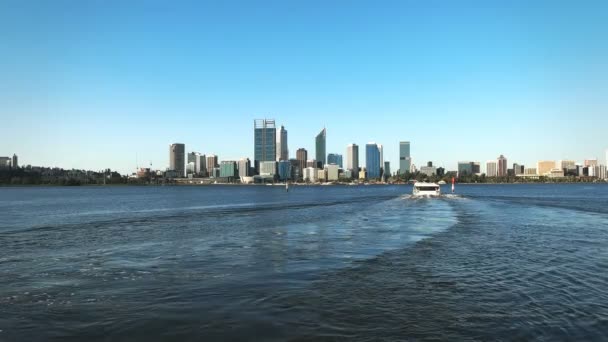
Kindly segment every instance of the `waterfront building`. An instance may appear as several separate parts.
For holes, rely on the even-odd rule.
[[[543,176],[549,173],[550,173],[551,169],[554,169],[556,165],[555,166],[555,161],[550,161],[544,160],[546,161],[538,161],[537,164],[537,173],[539,176]]]
[[[200,175],[202,177],[206,177],[207,175],[208,174],[206,165],[207,165],[206,155],[205,154],[201,154],[199,157],[199,161]]]
[[[598,176],[600,179],[607,179],[608,177],[607,171],[607,167],[604,165],[599,165],[598,167],[599,171]]]
[[[503,156],[505,155],[500,155],[497,159],[497,176],[500,177],[504,177],[508,175],[507,168],[508,170],[507,163],[507,158]]]
[[[399,172],[400,174],[404,174],[410,171],[411,167],[410,145],[410,141],[401,141],[399,144]]]
[[[317,177],[319,182],[326,182],[327,180],[327,174],[326,169],[318,169],[317,167],[317,171],[318,177]]]
[[[220,175],[218,175],[222,178],[233,178],[237,177],[238,173],[237,172],[237,162],[235,161],[222,161],[220,165]]]
[[[383,174],[384,178],[387,178],[391,176],[390,162],[389,161],[385,161],[384,163]]]
[[[215,167],[212,169],[212,173],[211,173],[213,178],[219,178],[220,176],[220,169],[219,167]]]
[[[367,179],[367,171],[365,167],[361,169],[358,174],[358,178],[361,180],[363,180]]]
[[[289,158],[288,143],[287,130],[285,130],[284,126],[281,126],[278,132],[277,131],[276,150],[276,161],[288,160]]]
[[[19,167],[18,160],[18,156],[15,154],[13,154],[11,167],[13,168],[17,168]]]
[[[300,167],[300,162],[296,159],[289,159],[289,161],[291,165],[291,179],[294,181],[298,181],[302,179],[302,170]]]
[[[424,174],[428,176],[431,176],[436,174],[436,168],[432,166],[422,166],[420,169],[420,173]]]
[[[548,177],[553,178],[559,178],[564,177],[564,170],[560,168],[552,168],[547,174]]]
[[[555,164],[557,164],[556,167],[565,171],[574,170],[576,169],[576,162],[572,160],[560,160]]]
[[[312,159],[313,160],[307,160],[306,165],[306,167],[312,167],[317,168],[318,164],[316,160]]]
[[[187,173],[190,174],[199,175],[201,171],[200,170],[200,158],[201,154],[197,152],[190,152],[189,154],[188,152],[187,160],[188,164],[192,163],[193,167],[188,170]]]
[[[11,166],[11,158],[7,157],[0,157],[0,169],[10,168]]]
[[[495,160],[491,160],[486,162],[486,176],[489,177],[496,177],[498,174],[498,162]]]
[[[384,164],[383,153],[383,145],[381,144],[377,144],[378,149],[379,153],[380,172],[381,176],[383,173]]]
[[[343,158],[341,154],[331,153],[329,155],[328,153],[327,162],[329,164],[335,164],[339,166],[341,169],[343,166]]]
[[[538,175],[537,173],[537,169],[535,168],[525,168],[524,171],[524,175]]]
[[[335,164],[329,164],[325,166],[325,173],[327,177],[327,181],[337,181],[339,177],[339,166]]]
[[[277,162],[273,161],[262,161],[264,162],[260,162],[260,166],[259,174],[262,176],[273,176],[277,174]]]
[[[186,176],[185,164],[186,164],[185,148],[185,144],[179,143],[175,143],[170,145],[169,151],[170,167],[169,165],[170,170],[176,171],[177,178],[182,178]]]
[[[584,162],[584,166],[590,167],[594,167],[599,165],[597,159],[586,159]]]
[[[438,167],[436,170],[436,175],[440,177],[443,177],[445,174],[445,168],[441,167]]]
[[[195,174],[195,166],[196,166],[194,162],[189,162],[186,166],[186,175],[190,178],[192,178]]]
[[[348,170],[344,170],[344,172],[342,174],[342,178],[348,179],[352,179],[353,178],[353,174],[352,171],[347,169]]]
[[[292,168],[291,170],[292,165],[290,161],[288,160],[282,160],[278,162],[278,171],[279,179],[282,181],[286,181],[291,179],[292,177]]]
[[[458,177],[473,175],[473,168],[474,162],[468,161],[461,161],[459,162],[458,163]]]
[[[276,157],[276,131],[275,120],[271,119],[256,119],[254,122],[254,165],[256,173],[260,173],[260,163],[267,161],[275,161]]]
[[[306,167],[303,171],[303,179],[305,182],[309,182],[313,183],[317,181],[318,176],[317,169],[316,167]]]
[[[207,171],[209,175],[210,178],[211,176],[214,168],[218,168],[219,167],[218,160],[218,156],[214,155],[215,154],[211,154],[206,157],[206,163]]]
[[[377,144],[373,142],[369,142],[371,143],[366,144],[366,165],[367,175],[368,179],[379,179],[381,175],[380,158],[380,152]]]
[[[513,165],[514,175],[518,176],[516,175],[524,174],[524,165],[519,165],[518,163],[514,163]]]
[[[481,175],[481,167],[480,162],[472,162],[471,166],[472,174],[475,175]]]
[[[357,175],[359,170],[359,146],[353,143],[348,145],[346,151],[346,169],[351,171],[352,175]]]
[[[247,177],[252,176],[251,171],[250,173],[251,167],[251,163],[249,158],[241,158],[238,163],[238,171],[239,177]]]
[[[319,165],[320,169],[321,168],[326,164],[326,130],[325,128],[316,136],[315,141],[315,150],[316,160]]]

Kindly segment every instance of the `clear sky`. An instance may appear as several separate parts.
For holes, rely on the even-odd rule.
[[[0,0],[0,155],[18,154],[23,164],[95,169],[109,168],[132,173],[137,163],[163,169],[168,166],[168,144],[175,142],[186,143],[186,150],[218,154],[220,160],[253,158],[253,119],[274,118],[288,130],[291,157],[300,146],[314,154],[314,135],[327,126],[327,152],[344,154],[347,143],[381,142],[393,170],[398,167],[398,141],[409,140],[415,165],[422,165],[429,160],[453,170],[458,160],[486,161],[504,153],[509,162],[535,164],[538,159],[567,159],[604,158],[608,138],[608,1],[258,1],[50,1]],[[362,146],[360,160],[366,160]]]

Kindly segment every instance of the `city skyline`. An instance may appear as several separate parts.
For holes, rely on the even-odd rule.
[[[311,156],[316,152],[313,139],[322,126],[328,129],[326,152],[341,152],[351,142],[363,147],[368,140],[384,145],[383,156],[398,169],[398,141],[412,141],[412,161],[419,167],[431,159],[447,169],[456,169],[458,160],[484,161],[500,153],[528,166],[540,159],[581,161],[604,156],[607,145],[603,127],[608,127],[606,86],[608,50],[604,41],[608,33],[607,2],[588,2],[588,6],[560,1],[539,3],[435,4],[404,2],[378,5],[326,3],[321,11],[299,4],[269,4],[263,12],[254,3],[243,3],[234,11],[220,4],[205,3],[184,5],[163,4],[73,3],[69,5],[42,3],[0,3],[0,32],[9,37],[0,48],[3,58],[0,69],[8,89],[0,93],[4,154],[19,154],[21,163],[96,170],[109,167],[128,174],[140,166],[167,167],[166,145],[175,142],[185,143],[189,151],[218,155],[224,160],[254,159],[249,120],[269,116],[288,129],[290,151],[305,147]]]

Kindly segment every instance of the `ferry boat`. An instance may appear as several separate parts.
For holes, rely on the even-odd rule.
[[[436,196],[440,196],[441,194],[440,186],[438,184],[434,183],[428,183],[416,182],[413,187],[413,196],[426,197]]]

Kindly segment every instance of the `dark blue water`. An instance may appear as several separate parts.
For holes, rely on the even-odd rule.
[[[606,340],[608,333],[608,185],[458,185],[458,197],[416,200],[408,198],[410,186],[291,187],[289,194],[282,187],[262,186],[15,188],[0,188],[0,341],[74,340],[78,341],[227,340],[546,340]]]

